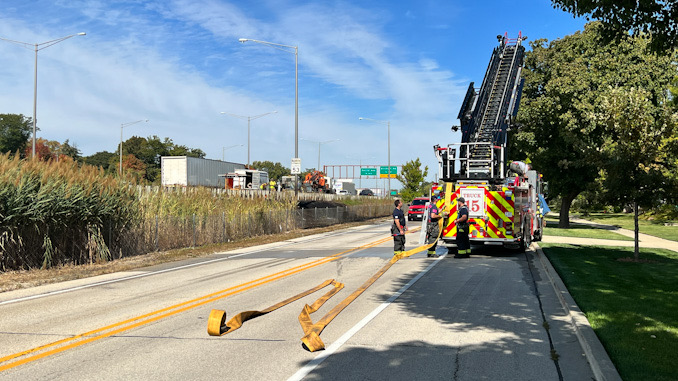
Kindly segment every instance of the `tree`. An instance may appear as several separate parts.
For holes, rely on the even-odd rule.
[[[551,0],[554,6],[572,14],[577,17],[582,16],[591,17],[602,21],[604,25],[603,34],[607,41],[618,40],[628,37],[629,30],[635,35],[642,33],[652,35],[651,49],[655,51],[668,51],[674,48],[678,48],[678,0],[664,0],[610,1],[588,0]]]
[[[119,157],[117,154],[105,151],[101,151],[89,156],[83,158],[83,161],[87,164],[102,167],[107,172],[110,168],[114,169],[109,172],[115,172],[118,168],[117,163],[111,167],[110,163]]]
[[[37,138],[35,146],[35,159],[42,161],[47,161],[56,157],[52,151],[51,151],[47,140],[41,138]],[[31,139],[29,144],[27,144],[25,149],[24,156],[27,157],[31,157],[33,148],[32,139]]]
[[[146,164],[142,161],[133,155],[129,154],[123,156],[122,167],[124,177],[125,176],[129,176],[133,178],[137,181],[140,181],[145,178],[146,168]]]
[[[637,261],[639,257],[638,222],[638,206],[650,208],[658,205],[662,200],[666,200],[678,186],[678,180],[667,175],[678,170],[677,162],[678,154],[678,114],[674,115],[668,104],[668,99],[660,98],[656,104],[650,92],[642,89],[617,87],[611,89],[601,98],[601,106],[594,119],[594,123],[600,124],[607,133],[601,149],[604,158],[603,165],[605,189],[608,197],[622,203],[632,203],[634,207],[635,243],[634,257]]]
[[[32,118],[19,114],[0,114],[0,152],[3,153],[9,152],[13,154],[17,152],[23,153],[32,131]]]
[[[176,145],[171,139],[166,137],[163,141],[157,136],[151,136],[147,138],[134,136],[123,142],[123,155],[130,154],[134,156],[145,164],[145,171],[144,178],[151,182],[159,181],[161,170],[161,156],[185,156],[201,158],[205,158],[205,153],[200,149],[196,149],[181,145]]]
[[[641,88],[647,90],[650,97],[655,100],[663,97],[675,72],[671,65],[671,58],[652,54],[647,50],[650,40],[644,36],[632,37],[615,44],[606,44],[601,33],[602,26],[600,22],[586,24],[585,30],[547,44],[547,40],[536,40],[531,43],[532,51],[526,54],[524,75],[525,83],[518,119],[521,128],[514,134],[510,149],[513,157],[529,156],[535,168],[541,172],[549,183],[550,197],[562,196],[559,227],[569,227],[569,212],[572,201],[598,178],[603,157],[601,149],[608,131],[592,120],[601,102],[601,98],[610,87]]]
[[[81,151],[76,147],[78,146],[74,144],[70,146],[69,139],[66,139],[66,140],[63,144],[62,143],[58,152],[59,155],[64,155],[72,158],[76,161],[80,159],[81,159]]]
[[[405,163],[402,168],[402,173],[396,177],[403,185],[403,190],[400,192],[404,202],[409,202],[416,197],[425,196],[426,190],[424,189],[425,179],[428,174],[428,166],[426,166],[422,172],[420,159],[418,157],[416,160],[412,160]]]
[[[291,174],[291,170],[283,165],[279,162],[274,163],[270,161],[253,161],[252,166],[258,170],[267,171],[270,179],[280,183],[282,176],[286,176]]]

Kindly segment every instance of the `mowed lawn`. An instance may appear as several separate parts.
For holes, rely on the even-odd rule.
[[[556,269],[579,306],[585,314],[624,380],[678,380],[678,252],[658,249],[641,249],[640,258],[646,262],[637,263],[619,260],[625,258],[633,257],[633,248],[578,246],[540,243],[549,259]]]

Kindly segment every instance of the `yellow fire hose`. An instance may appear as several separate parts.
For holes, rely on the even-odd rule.
[[[256,317],[264,315],[292,302],[311,294],[331,284],[335,287],[319,300],[320,302],[316,307],[317,310],[328,299],[344,287],[344,284],[337,282],[332,279],[330,279],[317,286],[260,311],[248,311],[242,312],[234,316],[225,324],[226,315],[225,311],[219,310],[212,310],[208,320],[208,334],[211,336],[221,336],[234,331],[241,327],[243,323]]]
[[[329,285],[333,284],[334,288],[310,305],[306,304],[299,316],[299,320],[305,335],[301,340],[305,349],[313,352],[326,348],[319,336],[324,329],[336,316],[375,282],[395,263],[399,260],[410,256],[430,248],[439,239],[442,228],[442,217],[439,221],[439,231],[437,239],[434,243],[425,245],[394,255],[389,262],[370,278],[364,284],[331,310],[315,324],[312,321],[310,315],[315,312],[328,300],[342,289],[345,285],[332,279],[327,280],[319,285],[261,311],[247,311],[237,314],[226,323],[226,312],[221,310],[212,310],[208,320],[208,334],[212,336],[222,336],[239,328],[246,321],[273,311],[281,307],[315,292]]]

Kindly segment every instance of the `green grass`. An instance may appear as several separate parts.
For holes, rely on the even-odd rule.
[[[544,236],[560,236],[565,237],[588,238],[613,240],[628,241],[633,241],[633,238],[627,237],[609,230],[597,228],[589,225],[571,224],[569,229],[557,228],[558,224],[556,221],[547,220],[547,225],[544,231]]]
[[[678,241],[678,226],[664,226],[664,222],[653,221],[642,219],[642,215],[639,219],[639,231],[642,233],[674,241]],[[581,217],[584,219],[595,222],[620,227],[629,230],[634,230],[634,221],[633,214],[626,214],[620,213],[614,214],[596,213],[592,213]]]
[[[588,319],[624,380],[675,380],[678,373],[678,363],[675,359],[678,352],[678,253],[659,249],[641,249],[640,258],[648,263],[637,263],[618,261],[619,258],[633,257],[633,249],[612,247],[576,246],[557,244],[541,244],[545,253],[560,275],[572,295]]]

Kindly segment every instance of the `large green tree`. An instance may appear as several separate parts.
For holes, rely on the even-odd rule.
[[[287,176],[291,174],[290,169],[284,166],[279,162],[274,163],[271,161],[255,161],[251,164],[255,169],[268,172],[269,179],[280,183],[282,176]]]
[[[428,166],[421,168],[422,165],[419,158],[406,162],[402,167],[402,173],[397,175],[396,178],[403,184],[403,188],[401,192],[401,195],[404,202],[409,202],[416,197],[423,196],[426,194],[425,183],[426,185],[425,179],[428,174]]]
[[[77,161],[81,159],[82,155],[81,151],[80,150],[75,143],[71,145],[69,142],[69,139],[66,139],[63,144],[60,145],[60,150],[59,148],[58,154],[68,156],[72,158]]]
[[[514,134],[511,149],[514,157],[527,156],[531,158],[534,167],[542,172],[548,182],[551,196],[562,196],[559,227],[569,227],[569,212],[572,201],[598,178],[603,160],[601,148],[609,132],[601,125],[593,122],[593,118],[599,110],[602,97],[611,88],[640,88],[645,90],[654,104],[666,94],[669,85],[675,74],[675,69],[671,64],[671,57],[653,54],[648,51],[649,39],[644,36],[629,37],[616,43],[606,43],[602,33],[602,23],[594,22],[586,25],[585,30],[555,41],[537,40],[531,43],[532,51],[526,54],[524,75],[525,83],[518,119],[521,128]]]
[[[101,167],[105,170],[108,171],[110,167],[110,163],[114,158],[118,158],[118,155],[116,153],[112,153],[105,151],[101,151],[89,156],[83,158],[83,161],[87,164]],[[110,172],[114,172],[118,169],[115,165]]]
[[[594,118],[593,122],[600,125],[607,132],[601,150],[603,157],[603,176],[606,193],[609,198],[623,204],[634,204],[635,236],[635,260],[639,258],[638,221],[638,206],[652,208],[666,201],[675,203],[675,191],[678,186],[675,175],[678,170],[678,114],[673,114],[667,98],[654,99],[651,93],[643,89],[618,87],[610,89],[602,98],[600,107]]]
[[[123,143],[123,156],[128,155],[132,155],[145,164],[145,175],[142,177],[149,182],[158,182],[160,178],[161,166],[161,156],[184,156],[204,158],[206,154],[200,149],[190,148],[186,146],[175,144],[171,139],[166,137],[163,139],[157,136],[151,136],[147,138],[132,136]]]
[[[651,48],[656,51],[667,51],[678,47],[678,0],[636,0],[632,1],[626,0],[622,1],[578,0],[552,0],[554,7],[562,9],[576,16],[590,17],[602,21],[604,25],[603,33],[607,41],[625,39],[631,31],[635,35],[642,33],[652,35]]]
[[[23,153],[32,131],[32,118],[19,114],[0,114],[0,153],[4,153],[9,152],[13,154],[17,152]]]

